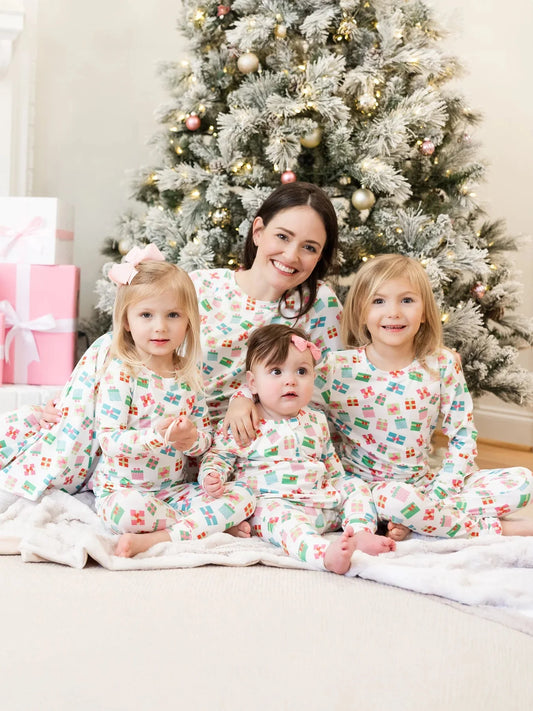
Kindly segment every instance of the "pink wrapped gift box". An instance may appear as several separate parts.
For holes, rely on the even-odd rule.
[[[0,312],[0,384],[3,383],[3,373],[4,353],[5,331],[5,318],[3,312]]]
[[[58,264],[71,264],[73,260],[74,210],[71,206],[56,198],[26,197],[0,197],[0,262],[49,265]]]
[[[0,309],[5,319],[5,346],[3,382],[40,385],[63,385],[70,375],[75,363],[77,335],[77,317],[80,273],[78,267],[71,265],[57,265],[49,266],[0,263]]]

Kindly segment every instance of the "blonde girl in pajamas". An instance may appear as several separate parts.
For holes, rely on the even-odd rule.
[[[302,182],[281,185],[260,205],[250,227],[244,246],[241,270],[218,269],[200,270],[190,274],[196,290],[200,314],[204,386],[210,418],[215,425],[224,418],[230,397],[244,383],[246,347],[249,335],[254,328],[271,323],[297,325],[305,329],[324,354],[340,347],[340,303],[332,289],[323,281],[336,259],[338,236],[336,213],[329,198],[318,186]],[[46,442],[35,443],[27,434],[36,423],[27,411],[10,413],[0,423],[0,442],[6,442],[4,461],[0,458],[0,489],[9,481],[9,490],[36,499],[51,485],[73,494],[83,485],[98,457],[98,445],[94,430],[94,410],[98,383],[95,376],[109,349],[111,334],[105,334],[92,344],[76,368],[59,401],[59,412],[47,407],[42,422],[47,426],[52,425],[52,436],[68,437],[63,431],[67,425],[78,431],[79,452],[74,460],[57,456]],[[21,474],[21,469],[10,465],[20,453],[34,446],[43,449],[51,463],[47,470],[38,467],[30,481]]]
[[[248,488],[239,484],[229,486],[221,499],[213,500],[206,496],[197,484],[183,482],[184,455],[200,455],[211,445],[212,433],[197,363],[200,355],[198,307],[193,285],[187,274],[177,266],[167,263],[153,244],[141,250],[135,247],[124,264],[114,265],[109,274],[118,287],[113,316],[114,326],[108,361],[101,376],[96,406],[96,434],[103,452],[93,477],[96,511],[109,528],[120,535],[116,548],[116,555],[129,557],[146,550],[158,542],[197,539],[214,532],[227,530],[242,535],[249,535],[249,525],[243,531],[238,525],[253,512],[255,500]]]
[[[286,554],[305,561],[315,568],[345,574],[349,568],[353,551],[358,550],[374,555],[395,549],[393,541],[372,531],[364,514],[373,509],[369,487],[356,478],[346,479],[341,464],[332,444],[325,414],[307,407],[313,391],[314,375],[314,361],[321,357],[319,348],[309,341],[303,331],[283,325],[269,325],[256,330],[250,337],[246,363],[248,385],[254,395],[259,419],[256,438],[247,446],[240,446],[231,433],[225,436],[220,422],[213,445],[203,458],[200,467],[199,480],[207,494],[216,498],[225,494],[228,480],[232,478],[247,485],[255,494],[257,501],[255,512],[249,520],[253,533],[282,548]],[[321,534],[338,529],[344,527],[343,534],[331,543]]]
[[[370,485],[378,517],[388,522],[389,536],[399,541],[411,531],[439,537],[473,537],[487,534],[508,535],[533,535],[533,522],[506,520],[505,516],[527,505],[533,493],[533,474],[522,467],[478,471],[475,466],[477,432],[473,420],[473,405],[461,367],[452,353],[442,346],[441,319],[426,272],[418,261],[392,253],[369,260],[358,271],[347,298],[342,323],[342,336],[348,350],[330,354],[318,369],[316,382],[320,403],[340,435],[339,450],[347,474],[362,479]],[[434,471],[429,463],[431,436],[441,416],[443,431],[449,441],[440,469]]]

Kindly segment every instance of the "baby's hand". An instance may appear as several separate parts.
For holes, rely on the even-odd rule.
[[[220,474],[213,472],[209,472],[205,477],[203,483],[203,487],[207,494],[214,498],[220,497],[223,493],[224,489]]]
[[[170,444],[176,449],[180,451],[185,451],[191,448],[195,444],[197,437],[197,427],[186,417],[180,416],[175,418],[171,417],[166,418],[160,422],[155,430],[163,437],[165,444]]]
[[[49,429],[55,424],[60,421],[61,411],[56,408],[56,399],[51,399],[53,400],[48,401],[45,406],[41,408],[39,420],[39,424],[42,429]]]

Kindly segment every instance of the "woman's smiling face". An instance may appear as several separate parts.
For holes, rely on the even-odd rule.
[[[257,251],[252,268],[271,290],[271,300],[277,300],[287,291],[295,288],[306,281],[317,265],[326,241],[326,231],[320,216],[312,207],[305,205],[292,207],[277,213],[265,226],[261,217],[254,219],[253,238]]]

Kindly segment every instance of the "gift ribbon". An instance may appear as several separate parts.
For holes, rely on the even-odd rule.
[[[44,219],[40,217],[35,217],[25,228],[15,233],[3,248],[0,254],[1,258],[5,258],[18,241],[22,238],[31,236],[40,231],[44,227],[45,223]],[[12,230],[5,227],[0,227],[0,236],[7,236]]]
[[[4,359],[9,364],[9,357],[10,347],[13,341],[17,350],[14,360],[14,381],[20,383],[28,382],[27,369],[31,362],[40,361],[39,353],[34,333],[35,332],[72,333],[76,328],[76,318],[55,319],[51,313],[32,319],[29,318],[30,302],[30,265],[16,265],[16,304],[18,308],[18,313],[8,300],[0,301],[0,311],[4,313],[6,326],[11,326],[11,330],[6,333],[4,348],[5,352]],[[18,347],[19,342],[22,346],[20,355]]]

